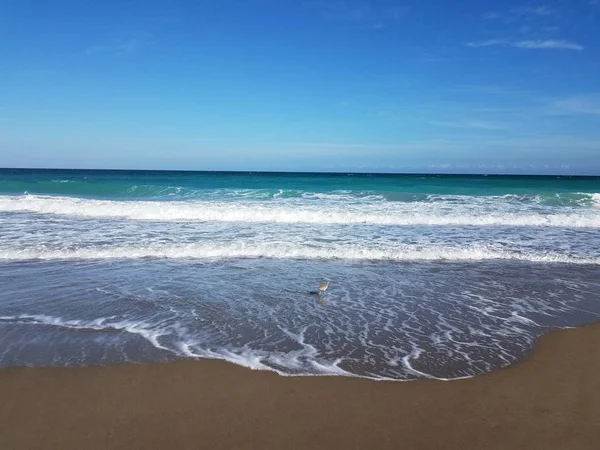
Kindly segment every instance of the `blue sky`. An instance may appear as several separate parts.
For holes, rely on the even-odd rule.
[[[418,2],[338,0],[172,0],[83,2],[72,0],[0,0],[0,167],[145,168],[149,169],[469,172],[600,173],[600,0],[522,2],[425,0]]]

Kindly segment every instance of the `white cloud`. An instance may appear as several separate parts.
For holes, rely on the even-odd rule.
[[[505,46],[510,45],[510,41],[506,39],[490,39],[490,40],[474,42],[470,42],[466,44],[467,46],[472,47],[480,47],[501,46]]]
[[[513,42],[513,46],[524,49],[560,49],[580,51],[584,50],[583,46],[579,44],[563,40],[528,40],[524,41]]]
[[[472,42],[468,42],[466,45],[470,47],[489,47],[493,46],[512,47],[529,50],[538,49],[552,49],[582,51],[585,49],[582,45],[572,42],[564,40],[535,40],[513,41],[505,39],[491,39],[489,40]]]

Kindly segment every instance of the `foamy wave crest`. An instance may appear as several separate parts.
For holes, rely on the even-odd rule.
[[[242,203],[194,201],[169,202],[151,201],[118,201],[94,200],[65,197],[25,196],[0,196],[0,212],[30,212],[88,218],[116,218],[147,221],[188,221],[340,224],[416,225],[453,226],[499,226],[585,228],[600,228],[600,213],[596,208],[578,211],[566,208],[547,210],[502,209],[492,204],[483,207],[477,203],[470,205],[460,205],[420,202],[404,203],[381,202],[360,204],[288,202],[284,201],[271,203],[259,202]]]
[[[330,193],[306,192],[301,194],[301,198],[305,199],[339,201],[349,201],[353,202],[358,201],[367,202],[384,201],[387,199],[382,195],[373,194],[362,192],[353,193],[352,191],[335,191]]]
[[[553,253],[505,251],[483,246],[472,246],[460,248],[437,246],[424,246],[404,245],[375,247],[342,245],[327,247],[313,247],[306,245],[260,244],[247,245],[236,243],[230,243],[221,245],[208,244],[166,245],[146,247],[125,246],[121,247],[99,247],[72,249],[5,249],[0,252],[0,260],[26,260],[39,259],[43,260],[96,259],[141,259],[145,258],[168,259],[220,259],[253,258],[324,260],[338,259],[345,260],[417,261],[424,260],[472,261],[481,260],[509,260],[551,263],[586,264],[600,264],[600,258],[579,258]]]

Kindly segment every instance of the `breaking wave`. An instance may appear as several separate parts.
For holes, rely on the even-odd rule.
[[[217,259],[254,258],[322,260],[435,261],[443,260],[454,261],[502,260],[524,261],[547,263],[588,264],[600,264],[600,258],[579,258],[556,253],[533,251],[513,251],[496,249],[483,245],[461,247],[409,245],[405,244],[392,246],[388,245],[378,247],[362,245],[335,245],[320,247],[298,244],[278,244],[272,243],[258,244],[229,243],[220,245],[211,244],[159,245],[143,247],[132,246],[112,247],[96,247],[69,249],[28,248],[14,249],[5,249],[0,252],[0,260],[68,260],[79,259],[83,260],[104,259]]]
[[[174,221],[287,223],[404,225],[465,226],[561,227],[566,228],[600,228],[600,210],[595,208],[589,209],[559,208],[531,208],[513,207],[492,202],[483,205],[475,199],[473,203],[427,202],[412,202],[408,203],[378,202],[357,204],[328,202],[324,200],[314,204],[303,201],[260,202],[162,201],[116,201],[27,195],[23,196],[0,196],[0,212],[29,212],[87,218],[116,218],[133,220],[165,222]]]

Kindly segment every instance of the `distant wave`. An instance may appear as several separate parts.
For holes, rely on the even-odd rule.
[[[90,178],[61,176],[57,174],[56,178],[46,179],[35,176],[31,179],[25,178],[10,178],[0,179],[0,194],[17,195],[27,194],[64,196],[116,200],[246,200],[277,201],[287,199],[302,199],[315,201],[386,202],[443,202],[460,203],[473,201],[519,203],[549,206],[566,206],[579,207],[600,206],[600,194],[591,192],[560,191],[560,185],[556,186],[557,192],[553,192],[551,186],[529,187],[494,186],[470,185],[416,184],[399,185],[370,183],[345,186],[303,182],[297,182],[291,185],[280,184],[275,180],[270,184],[258,178],[246,186],[233,187],[236,183],[235,179],[229,180],[234,184],[226,185],[217,178],[199,178],[193,182],[188,178],[173,176],[157,179],[142,177],[127,178],[96,175]]]
[[[481,245],[461,248],[431,245],[425,246],[411,245],[383,246],[379,247],[360,245],[339,245],[317,248],[306,245],[288,244],[252,244],[231,243],[222,245],[206,244],[138,246],[96,247],[69,249],[0,249],[0,260],[81,260],[104,259],[141,259],[145,258],[166,259],[222,259],[245,258],[300,259],[312,260],[317,259],[412,261],[424,260],[472,261],[483,260],[507,260],[549,263],[586,264],[600,264],[600,258],[578,258],[550,252],[528,251],[510,251],[496,249]]]
[[[116,201],[27,195],[23,196],[0,196],[0,212],[29,212],[87,218],[115,218],[135,220],[168,222],[176,221],[291,223],[330,224],[366,224],[389,225],[480,226],[551,227],[574,228],[600,228],[600,208],[581,209],[565,208],[527,208],[490,202],[483,205],[476,199],[470,203],[434,202],[423,202],[401,203],[382,202],[354,204],[322,201],[314,203],[301,200],[274,202],[221,202],[199,201]]]
[[[571,193],[537,194],[516,194],[469,196],[470,195],[454,195],[430,194],[426,196],[427,201],[434,202],[465,203],[477,203],[482,204],[497,203],[520,204],[526,205],[528,204],[553,207],[559,207],[563,206],[572,207],[581,207],[600,206],[600,193],[572,192]],[[394,199],[394,194],[385,197],[389,200]]]

